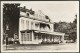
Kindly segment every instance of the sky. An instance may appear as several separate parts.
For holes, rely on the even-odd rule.
[[[78,14],[79,10],[79,2],[77,1],[28,1],[26,2],[27,1],[19,3],[22,5],[20,5],[21,7],[26,6],[26,8],[31,9],[32,7],[33,11],[37,11],[40,10],[46,15],[48,15],[51,20],[51,21],[56,22],[62,21],[65,22],[73,22],[73,21],[75,18],[75,14]]]

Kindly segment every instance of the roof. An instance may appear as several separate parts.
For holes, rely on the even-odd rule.
[[[57,32],[51,32],[38,30],[25,30],[21,31],[21,32],[25,31],[23,32],[28,31],[34,31],[36,33],[40,33],[53,35],[65,35],[65,33]]]
[[[56,32],[52,32],[42,31],[33,31],[37,33],[42,33],[54,35],[65,35],[65,33]]]

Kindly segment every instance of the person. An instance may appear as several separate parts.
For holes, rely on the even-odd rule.
[[[14,39],[12,37],[13,45],[14,43]]]

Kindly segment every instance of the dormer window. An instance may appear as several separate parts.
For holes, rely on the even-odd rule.
[[[27,13],[27,16],[29,16],[29,13]]]

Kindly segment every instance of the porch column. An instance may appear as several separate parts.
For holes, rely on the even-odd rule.
[[[46,37],[46,33],[45,36],[45,41],[47,41]]]
[[[64,42],[64,35],[62,35],[61,40],[63,44]]]
[[[51,41],[53,42],[53,35]]]
[[[41,41],[42,39],[42,33],[41,35]]]
[[[54,41],[54,35],[53,37],[53,43]]]
[[[50,41],[50,34],[48,37],[48,41]]]
[[[32,41],[34,41],[34,34],[32,30]]]
[[[60,42],[60,35],[59,37],[59,44]]]

